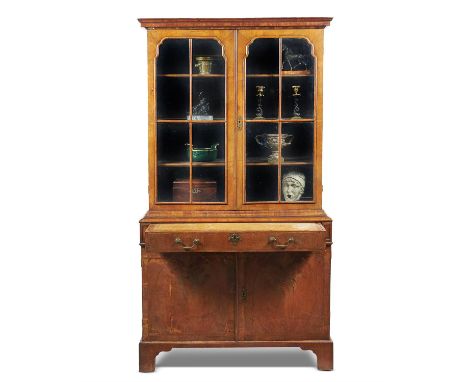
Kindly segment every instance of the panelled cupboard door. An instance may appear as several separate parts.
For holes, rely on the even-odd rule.
[[[321,177],[322,87],[323,29],[282,30],[256,30],[238,30],[237,49],[237,111],[239,127],[237,141],[237,202],[240,209],[278,210],[293,209],[321,209],[321,199],[322,185]]]
[[[239,340],[251,341],[258,340],[306,340],[329,339],[328,314],[328,261],[325,252],[319,253],[252,253],[240,255],[239,274]]]
[[[148,86],[149,100],[148,109],[149,131],[149,190],[150,210],[214,210],[232,209],[235,203],[234,140],[236,103],[235,98],[235,31],[223,30],[161,30],[148,30]]]
[[[235,258],[232,254],[171,253],[173,254],[153,254],[144,260],[143,271],[143,279],[144,329],[143,340],[173,341],[206,340],[235,340],[236,267]]]

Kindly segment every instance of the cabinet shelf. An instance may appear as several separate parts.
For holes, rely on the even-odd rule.
[[[287,158],[279,163],[284,166],[295,166],[312,165],[313,163],[310,157],[293,157],[291,158]],[[278,162],[268,162],[266,157],[252,157],[248,158],[246,162],[247,166],[278,166]]]
[[[312,77],[315,76],[311,73],[307,73],[291,72],[283,71],[281,74],[282,77]],[[245,76],[248,78],[275,78],[280,76],[281,75],[276,73],[276,74],[270,73],[272,74],[249,74]]]
[[[281,74],[284,77],[312,77],[314,76],[312,73],[308,72],[293,72],[295,71],[290,72],[286,71],[282,71]]]
[[[264,78],[275,77],[279,77],[279,74],[249,74],[245,76],[248,78]]]
[[[224,119],[202,120],[178,119],[157,119],[156,122],[159,123],[190,123],[188,122],[195,123],[201,123],[205,124],[214,123],[224,123],[227,121]]]
[[[295,119],[291,118],[287,119],[268,119],[264,118],[266,119],[246,119],[246,121],[244,122],[251,123],[295,123],[310,122],[314,122],[314,118],[299,118]]]
[[[224,74],[192,74],[191,76],[196,78],[209,78],[218,77],[216,78],[224,77]],[[160,74],[156,76],[158,77],[162,77],[181,78],[186,78],[190,77],[190,75],[191,74]]]
[[[279,162],[270,162],[266,161],[266,158],[254,158],[256,159],[251,159],[247,160],[247,166],[277,166]],[[302,160],[286,160],[279,163],[280,164],[285,166],[289,165],[290,166],[311,165],[314,163],[312,161]]]
[[[192,162],[192,167],[221,167],[225,165],[225,164],[224,160],[216,160],[218,161],[206,162]],[[160,162],[159,161],[158,166],[163,167],[188,167],[190,166],[190,162],[186,161],[187,162]]]

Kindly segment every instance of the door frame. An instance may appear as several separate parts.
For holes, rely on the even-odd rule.
[[[155,211],[194,210],[233,210],[236,203],[236,180],[235,141],[236,95],[235,68],[236,64],[235,43],[235,30],[205,30],[181,29],[171,30],[165,29],[153,30],[149,29],[147,33],[148,93],[148,153],[149,185],[148,189],[149,197],[149,209]],[[225,203],[199,203],[195,204],[179,203],[156,203],[157,181],[157,162],[156,150],[157,144],[156,121],[156,83],[157,79],[156,70],[156,63],[159,47],[164,40],[170,38],[185,38],[189,39],[202,38],[211,38],[217,40],[223,48],[223,54],[226,64],[225,74],[226,78],[225,87],[225,156],[226,161],[225,170],[225,192],[226,198]]]

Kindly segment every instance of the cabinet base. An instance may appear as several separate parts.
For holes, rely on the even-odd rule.
[[[318,340],[314,341],[197,341],[175,342],[151,341],[141,341],[139,345],[139,372],[153,372],[155,369],[155,359],[158,354],[163,351],[169,351],[173,348],[214,348],[237,347],[299,347],[303,350],[310,350],[314,352],[317,358],[317,366],[318,370],[324,370],[328,371],[333,369],[333,342],[330,340]]]

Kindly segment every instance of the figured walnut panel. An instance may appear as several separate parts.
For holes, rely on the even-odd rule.
[[[235,338],[235,300],[236,292],[235,259],[233,255],[225,254],[210,255],[204,254],[191,254],[190,256],[174,254],[161,254],[147,258],[144,267],[146,289],[144,305],[147,311],[145,315],[148,319],[148,340],[178,341],[197,340],[231,340]]]
[[[245,254],[241,257],[240,267],[240,285],[241,291],[244,295],[239,304],[240,314],[239,331],[241,340],[294,340],[325,339],[329,338],[328,328],[325,324],[328,316],[325,298],[327,294],[328,287],[326,283],[326,260],[322,254],[308,254],[286,253],[276,256],[265,253]]]

